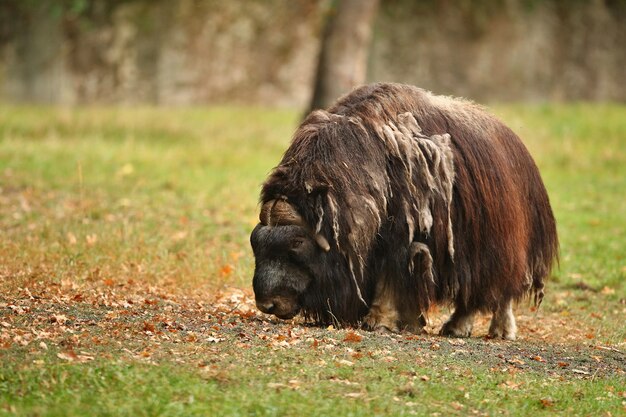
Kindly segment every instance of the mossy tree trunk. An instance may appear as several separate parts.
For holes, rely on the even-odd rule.
[[[329,11],[323,36],[318,62],[312,99],[309,110],[328,107],[335,99],[366,81],[367,59],[374,18],[378,9],[379,0],[337,0]]]

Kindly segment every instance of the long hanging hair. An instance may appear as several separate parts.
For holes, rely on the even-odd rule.
[[[428,310],[432,303],[451,302],[482,311],[493,310],[504,300],[518,300],[531,293],[539,304],[543,296],[543,282],[557,256],[558,244],[555,222],[546,191],[534,161],[516,134],[480,107],[468,101],[433,95],[415,87],[397,84],[374,84],[360,88],[345,96],[329,109],[312,112],[297,130],[282,160],[264,184],[261,195],[262,204],[279,197],[292,205],[313,231],[327,238],[330,251],[321,258],[323,274],[316,277],[301,301],[305,317],[323,323],[357,324],[368,311],[377,282],[384,279],[400,311],[417,315]]]

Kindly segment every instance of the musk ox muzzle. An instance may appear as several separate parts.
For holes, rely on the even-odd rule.
[[[275,315],[282,319],[290,319],[299,313],[301,308],[298,297],[305,289],[306,278],[299,275],[299,271],[294,271],[289,275],[289,270],[288,266],[278,261],[270,261],[265,265],[258,267],[253,278],[253,286],[255,294],[256,305],[262,312]]]

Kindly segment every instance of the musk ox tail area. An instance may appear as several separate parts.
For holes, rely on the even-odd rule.
[[[493,312],[491,336],[512,339],[516,335],[511,303],[531,294],[540,304],[545,280],[559,251],[556,226],[545,187],[532,157],[516,134],[482,108],[468,101],[438,96],[412,86],[384,83],[364,86],[341,98],[331,109],[314,111],[299,127],[281,161],[264,184],[260,197],[263,205],[280,199],[298,214],[303,232],[314,249],[301,258],[290,247],[292,236],[280,220],[262,220],[253,233],[256,260],[255,281],[263,291],[264,304],[273,291],[309,318],[322,323],[337,322],[353,325],[365,323],[368,327],[418,331],[423,325],[423,316],[432,304],[452,303],[456,310],[441,332],[462,337],[471,334],[474,313]],[[298,275],[298,285],[279,277]],[[273,274],[263,272],[271,262]],[[276,250],[266,251],[267,245],[276,245]]]

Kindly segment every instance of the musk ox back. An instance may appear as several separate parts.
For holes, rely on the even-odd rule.
[[[305,318],[321,323],[337,323],[377,329],[420,331],[425,323],[425,315],[432,304],[452,303],[456,309],[440,331],[444,335],[469,336],[476,312],[493,312],[489,336],[515,339],[516,327],[510,304],[530,294],[540,304],[545,280],[556,257],[558,246],[555,222],[548,198],[537,168],[522,142],[511,130],[480,107],[466,101],[437,96],[415,87],[396,84],[374,84],[353,91],[327,110],[313,111],[297,130],[283,158],[262,187],[260,222],[250,236],[256,262],[253,284],[258,309],[288,319],[301,312]]]

